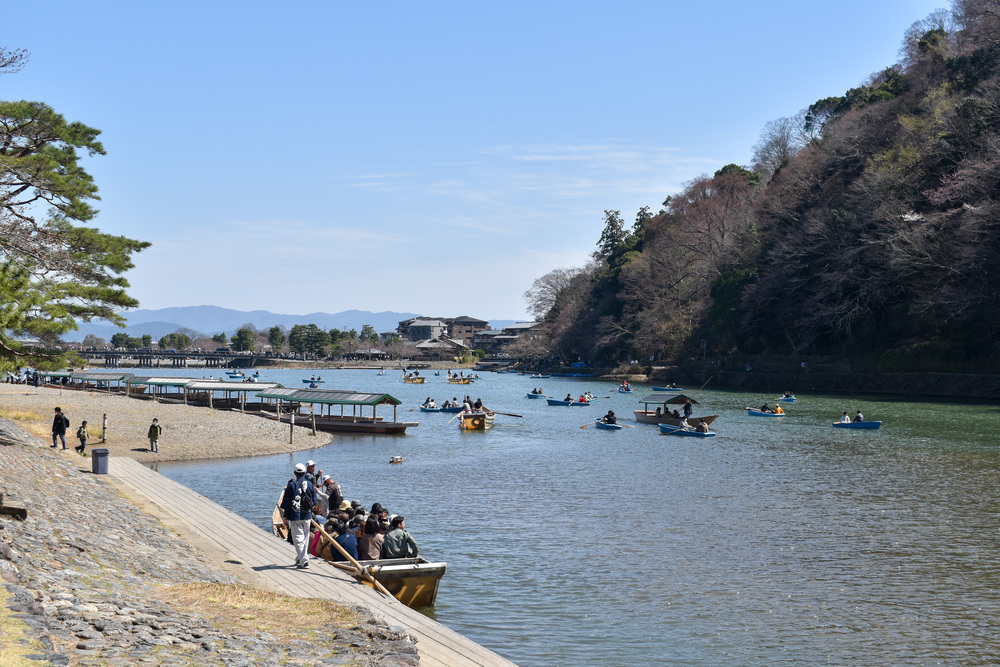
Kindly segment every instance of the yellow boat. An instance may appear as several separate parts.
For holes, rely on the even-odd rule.
[[[440,582],[447,569],[447,562],[431,562],[419,556],[414,558],[375,560],[361,560],[357,562],[398,600],[409,607],[416,608],[431,606],[435,604]],[[348,561],[332,561],[334,548],[325,537],[321,536],[316,555],[336,567],[354,576],[362,583],[374,589],[374,584],[357,574],[355,567]],[[272,523],[272,533],[284,540],[288,540],[288,534],[283,521],[280,505],[283,490],[273,512]]]
[[[425,378],[417,376],[416,377],[412,376],[404,376],[403,379],[404,383],[421,384],[425,382]]]
[[[460,384],[464,385],[471,384],[473,380],[472,378],[463,377],[453,378],[448,378],[448,382],[452,384]]]
[[[492,427],[495,417],[495,413],[489,412],[487,413],[477,412],[471,413],[462,413],[459,420],[459,427],[465,430],[475,430],[484,431]]]

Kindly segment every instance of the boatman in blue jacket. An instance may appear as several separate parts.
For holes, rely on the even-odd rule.
[[[307,569],[309,565],[308,549],[312,511],[317,503],[317,497],[313,485],[307,477],[306,465],[298,462],[294,467],[295,478],[290,480],[287,484],[282,498],[281,507],[283,514],[283,523],[289,530],[296,552],[295,566],[299,569]]]

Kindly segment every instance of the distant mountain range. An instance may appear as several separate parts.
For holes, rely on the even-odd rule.
[[[158,309],[140,309],[123,314],[128,322],[126,329],[122,329],[101,320],[89,323],[81,322],[77,331],[67,333],[62,337],[68,341],[81,341],[89,333],[109,341],[114,334],[123,332],[136,337],[147,334],[156,339],[182,328],[190,329],[208,336],[223,332],[230,336],[243,325],[249,323],[258,329],[268,329],[276,325],[290,328],[297,324],[314,324],[323,329],[361,330],[364,324],[372,325],[377,332],[394,331],[401,320],[422,316],[414,313],[384,311],[376,313],[368,311],[349,310],[331,314],[318,312],[304,315],[278,314],[263,310],[241,311],[212,306],[195,306]],[[492,320],[489,325],[496,330],[514,324],[515,320]],[[463,313],[454,316],[467,315]]]

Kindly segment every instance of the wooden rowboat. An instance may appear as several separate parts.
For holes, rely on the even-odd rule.
[[[473,379],[471,378],[461,377],[463,378],[448,378],[448,383],[455,384],[467,385],[472,383]]]
[[[620,430],[624,427],[619,424],[609,424],[604,422],[602,417],[595,420],[595,424],[598,429],[611,430]]]
[[[495,417],[495,413],[472,412],[474,413],[464,413],[459,418],[459,429],[468,430],[484,431],[492,427]]]
[[[431,562],[422,557],[415,558],[376,560],[362,560],[357,562],[367,571],[398,600],[409,607],[416,608],[431,606],[435,604],[440,582],[447,569],[447,562]],[[374,584],[357,575],[355,568],[347,561],[332,561],[334,548],[325,537],[321,537],[315,554],[335,567],[355,576],[364,584],[374,588]],[[274,509],[272,533],[284,540],[288,539],[287,530],[284,526],[280,507],[283,490]]]
[[[403,376],[403,382],[406,383],[417,384],[421,384],[425,382],[425,377],[417,377]]]
[[[837,428],[864,429],[876,429],[880,428],[882,421],[864,421],[860,422],[836,422],[832,425]]]
[[[683,417],[677,418],[671,417],[663,414],[657,415],[655,411],[645,410],[634,410],[634,415],[637,422],[657,425],[658,424],[665,423],[669,425],[679,426]],[[688,422],[692,425],[696,425],[700,420],[710,425],[720,415],[709,415],[707,416],[695,416],[688,418]]]

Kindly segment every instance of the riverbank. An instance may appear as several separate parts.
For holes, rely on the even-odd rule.
[[[0,419],[0,486],[4,504],[26,508],[28,517],[22,522],[0,514],[0,652],[8,664],[130,665],[145,664],[202,665],[419,665],[415,646],[401,629],[379,620],[367,608],[338,605],[326,601],[291,598],[246,584],[236,572],[185,541],[116,491],[103,476],[90,475],[75,454],[55,451],[8,420]]]
[[[51,444],[51,425],[55,407],[60,407],[71,423],[66,439],[70,450],[78,444],[75,433],[82,421],[87,420],[89,435],[88,450],[95,446],[108,449],[111,456],[126,456],[147,464],[164,461],[231,458],[295,452],[326,445],[333,441],[330,434],[320,432],[314,437],[309,428],[283,424],[254,415],[176,404],[162,403],[101,392],[69,390],[2,383],[0,387],[0,415],[18,423],[28,431]],[[154,417],[163,428],[158,453],[150,452],[147,431]],[[103,415],[108,417],[108,436],[106,442],[101,442]]]

